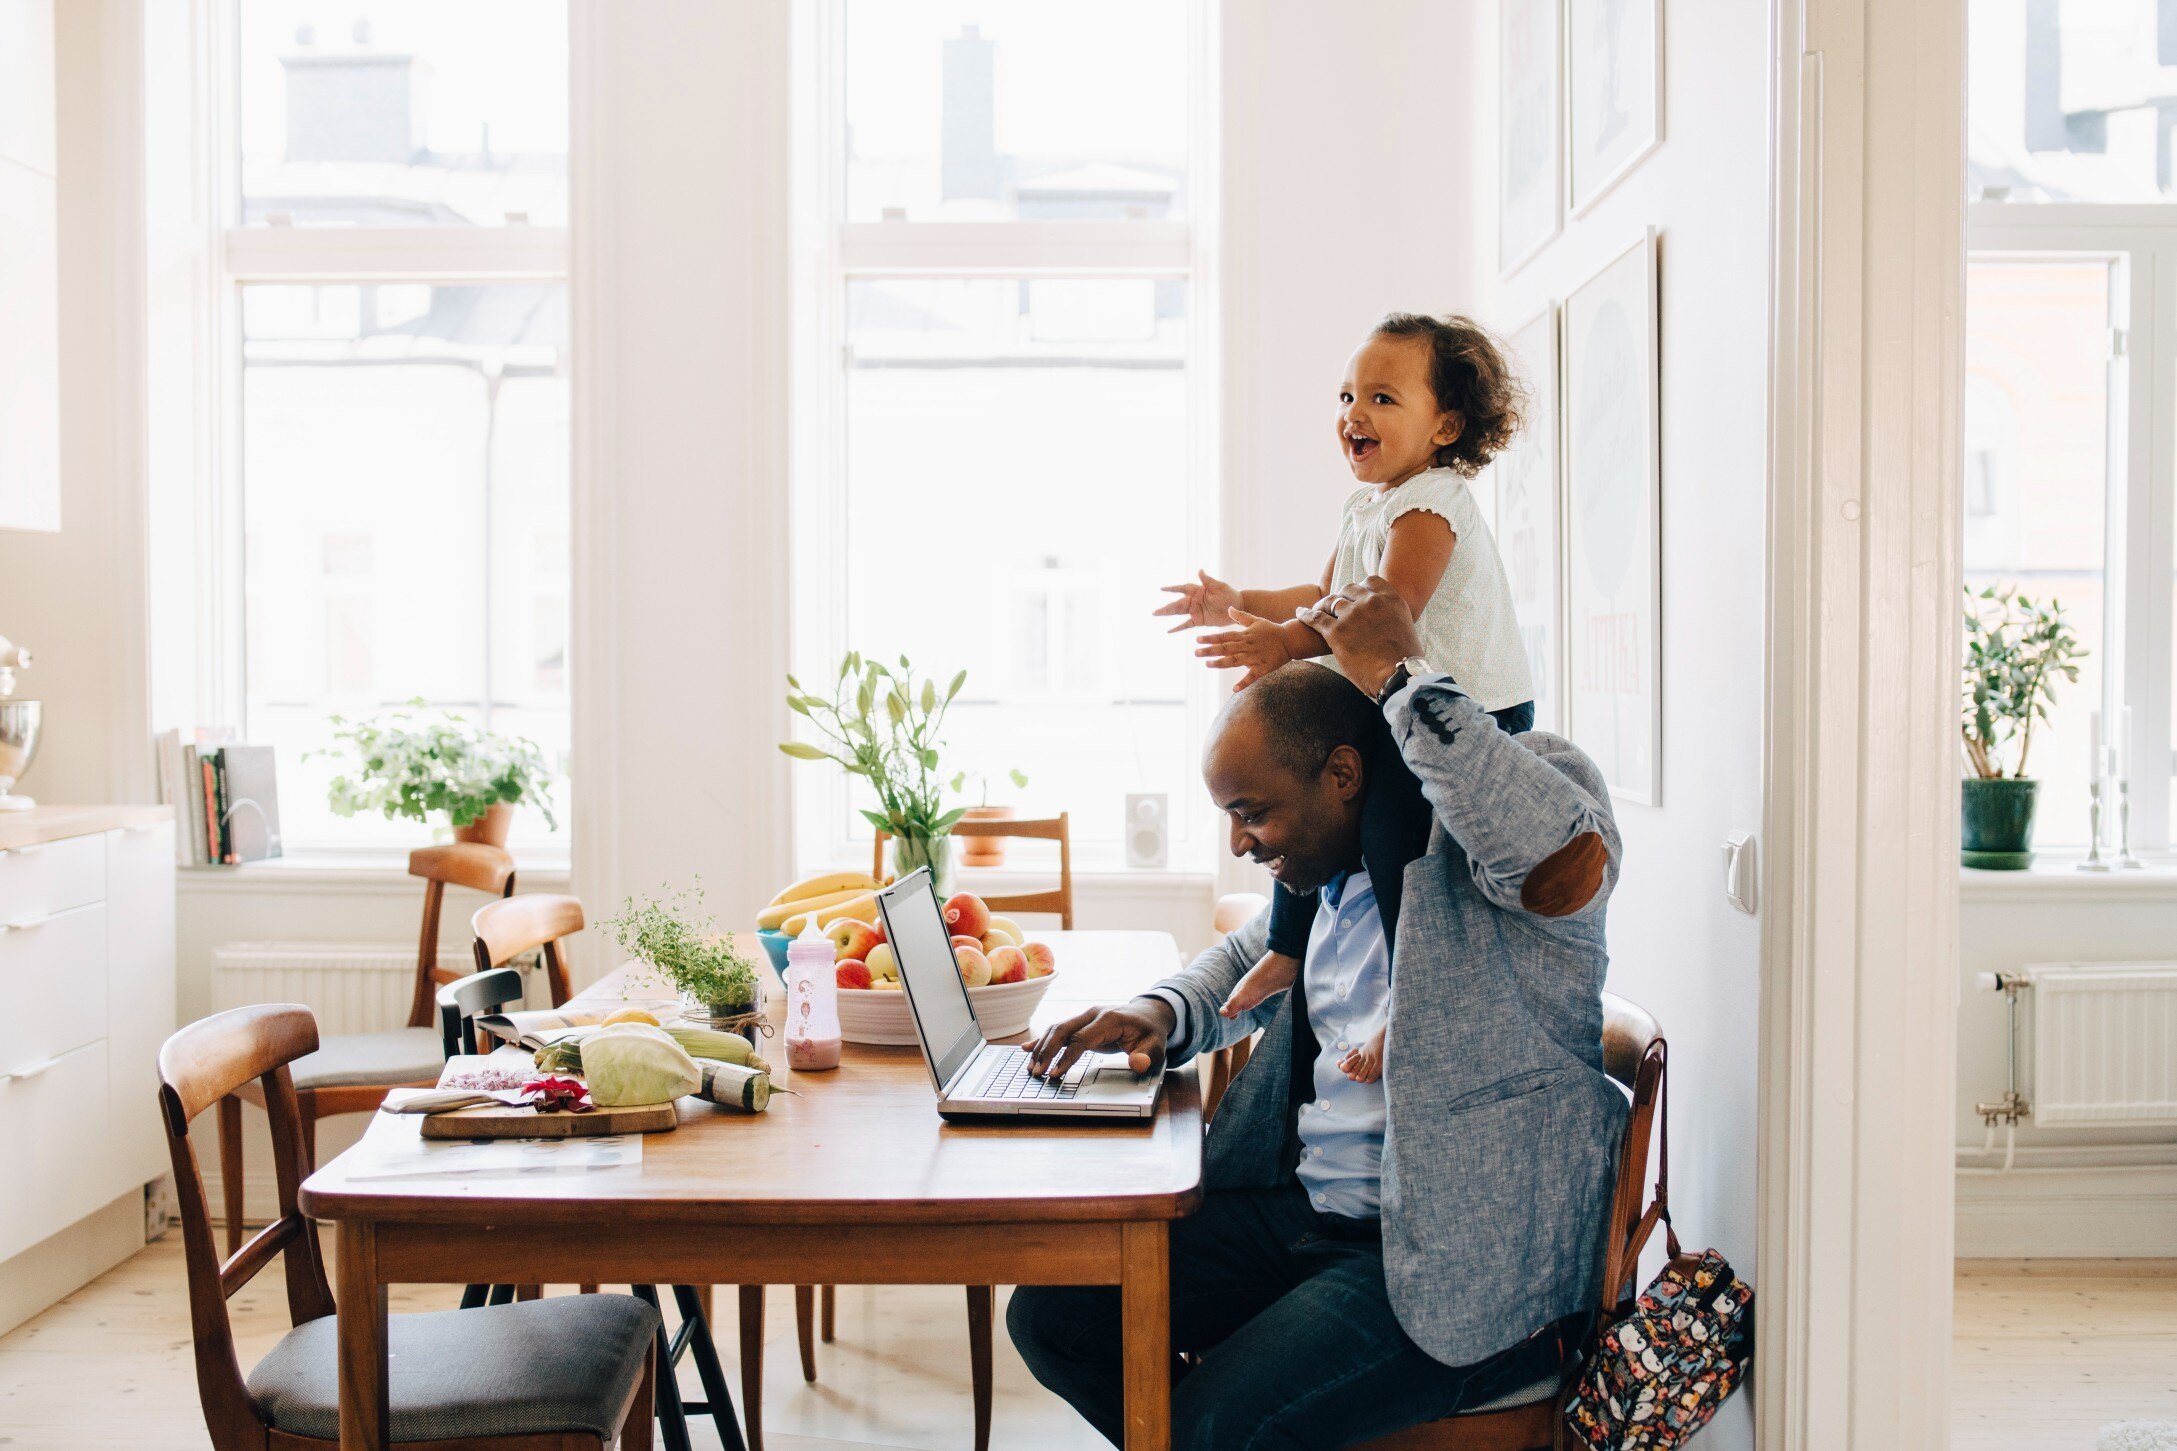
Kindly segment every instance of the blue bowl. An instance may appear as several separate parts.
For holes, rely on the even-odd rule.
[[[761,929],[757,934],[773,969],[782,984],[786,978],[789,946],[792,939],[783,932],[772,929]]]

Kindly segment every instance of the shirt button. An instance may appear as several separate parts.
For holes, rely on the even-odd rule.
[[[1345,1040],[1339,1040],[1334,1044],[1334,1048],[1342,1050],[1347,1048],[1348,1044]]]
[[[1319,1191],[1315,1193],[1313,1197],[1315,1202],[1319,1205],[1325,1203],[1327,1197],[1325,1193]]]
[[[1330,1107],[1327,1098],[1317,1101],[1316,1108],[1326,1110]]]
[[[1353,919],[1347,918],[1342,920],[1341,927],[1345,929],[1351,929],[1355,924]]]

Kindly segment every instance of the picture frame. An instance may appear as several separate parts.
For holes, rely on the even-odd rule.
[[[1499,193],[1498,262],[1500,275],[1507,278],[1544,249],[1561,232],[1564,173],[1562,13],[1559,0],[1502,0],[1499,9]]]
[[[1662,801],[1661,550],[1657,235],[1652,227],[1568,295],[1562,307],[1566,730],[1596,763],[1617,798],[1657,806]]]
[[[1662,20],[1662,0],[1567,0],[1565,31],[1567,112],[1566,182],[1571,215],[1579,217],[1635,169],[1661,143],[1664,84]]]
[[[1508,335],[1507,344],[1529,389],[1528,419],[1518,438],[1492,464],[1496,512],[1493,528],[1513,603],[1516,624],[1534,682],[1535,728],[1561,732],[1564,694],[1562,478],[1561,473],[1558,309],[1550,302],[1537,315]]]

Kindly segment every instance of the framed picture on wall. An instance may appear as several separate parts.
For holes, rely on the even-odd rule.
[[[1594,759],[1616,796],[1655,806],[1661,799],[1660,483],[1656,239],[1652,229],[1571,294],[1564,304],[1563,359],[1566,651],[1565,731]]]
[[[1568,171],[1571,211],[1578,216],[1635,167],[1661,140],[1663,79],[1661,33],[1661,0],[1568,0],[1566,53],[1569,124]]]
[[[1536,728],[1562,731],[1563,661],[1557,311],[1553,305],[1509,336],[1515,366],[1528,385],[1530,398],[1526,423],[1516,441],[1493,462],[1495,513],[1493,528],[1515,608],[1515,618],[1533,678]]]
[[[1500,95],[1499,138],[1499,268],[1507,276],[1539,252],[1560,231],[1562,178],[1560,0],[1504,0],[1499,9]]]

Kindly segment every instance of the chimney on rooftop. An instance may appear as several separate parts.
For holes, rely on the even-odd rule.
[[[370,49],[371,30],[368,20],[357,20],[352,30],[356,48],[328,51],[301,49],[281,57],[287,92],[287,160],[297,162],[369,162],[407,164],[422,146],[422,68],[413,55]],[[298,47],[309,47],[314,36],[304,28],[297,31]]]
[[[994,41],[980,36],[978,26],[966,25],[960,36],[943,41],[941,149],[941,194],[944,199],[997,198],[1002,182],[1000,161],[995,144],[994,93]]]

